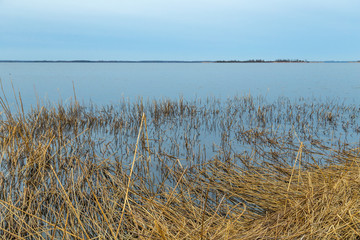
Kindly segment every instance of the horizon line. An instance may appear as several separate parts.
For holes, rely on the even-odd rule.
[[[20,62],[27,63],[25,62],[32,63],[47,63],[45,62],[53,63],[60,62],[67,63],[65,62],[72,63],[102,63],[100,62],[107,63],[312,63],[341,62],[345,62],[343,63],[350,62],[348,63],[356,62],[360,62],[360,60],[313,60],[291,59],[286,59],[266,60],[260,59],[238,60],[93,60],[77,59],[72,60],[0,60],[0,62],[5,63],[17,62],[22,63]]]

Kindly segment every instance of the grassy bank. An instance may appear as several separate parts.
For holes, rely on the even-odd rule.
[[[244,239],[360,239],[360,180],[359,149],[360,115],[358,106],[342,104],[336,101],[322,101],[314,99],[301,99],[294,101],[284,98],[268,103],[266,99],[246,96],[221,101],[213,98],[190,101],[182,99],[175,101],[165,100],[146,102],[141,101],[131,102],[124,101],[117,105],[99,107],[94,105],[84,106],[75,101],[67,105],[62,104],[37,107],[28,111],[23,111],[20,102],[17,112],[13,113],[3,97],[0,130],[0,234],[3,239]]]

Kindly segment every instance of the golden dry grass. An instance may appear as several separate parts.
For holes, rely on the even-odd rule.
[[[359,148],[344,147],[334,148],[318,142],[308,146],[302,142],[298,144],[276,137],[271,137],[258,128],[243,131],[241,137],[251,145],[256,145],[250,154],[226,151],[231,144],[224,133],[221,147],[217,154],[205,161],[195,161],[196,157],[186,164],[172,154],[164,152],[155,144],[154,133],[150,139],[147,118],[143,105],[129,105],[133,116],[132,120],[123,119],[121,124],[113,119],[124,116],[111,114],[111,110],[98,115],[87,112],[76,102],[68,107],[60,105],[55,108],[40,108],[27,115],[21,109],[15,116],[10,112],[6,103],[2,101],[3,110],[0,133],[0,234],[3,239],[229,239],[360,239],[360,169]],[[136,139],[129,143],[128,152],[132,160],[122,161],[115,157],[119,152],[113,151],[110,143],[94,137],[95,130],[110,125],[113,129],[128,128]],[[184,118],[188,116],[195,122],[200,120],[196,117],[196,106],[187,104],[181,101],[176,105],[167,102],[150,105],[153,123],[159,125],[178,111]],[[264,121],[265,108],[255,110],[259,123]],[[217,114],[215,109],[207,109],[207,114]],[[224,125],[230,131],[232,122]],[[188,151],[193,152],[192,146],[185,146]],[[324,164],[318,164],[319,155]],[[214,126],[207,121],[207,126]],[[100,136],[105,130],[100,131]]]

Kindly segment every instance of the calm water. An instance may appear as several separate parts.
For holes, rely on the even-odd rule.
[[[16,91],[20,91],[26,108],[36,103],[36,96],[47,101],[56,103],[61,99],[65,102],[73,97],[73,82],[75,87],[78,100],[85,102],[91,101],[97,104],[105,104],[116,103],[125,98],[134,99],[140,96],[145,99],[174,98],[182,97],[191,98],[213,96],[221,98],[247,94],[267,96],[268,100],[283,96],[292,98],[305,97],[336,98],[349,103],[360,103],[360,63],[316,63],[236,64],[223,64],[205,63],[193,64],[185,63],[181,64],[163,63],[56,63],[0,63],[0,75],[9,103],[14,101],[13,93],[11,87],[11,81]]]

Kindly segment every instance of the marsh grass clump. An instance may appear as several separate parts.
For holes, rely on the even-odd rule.
[[[165,99],[145,102],[140,99],[134,102],[124,101],[117,105],[104,106],[80,105],[76,100],[68,105],[61,104],[36,107],[26,112],[22,107],[20,98],[17,112],[13,113],[5,100],[1,99],[2,111],[0,123],[0,233],[3,239],[242,239],[359,239],[360,186],[359,145],[359,110],[357,106],[303,99],[292,101],[284,97],[270,103],[260,97],[245,96],[231,98],[224,101],[212,98],[189,101],[181,98],[177,101]]]

